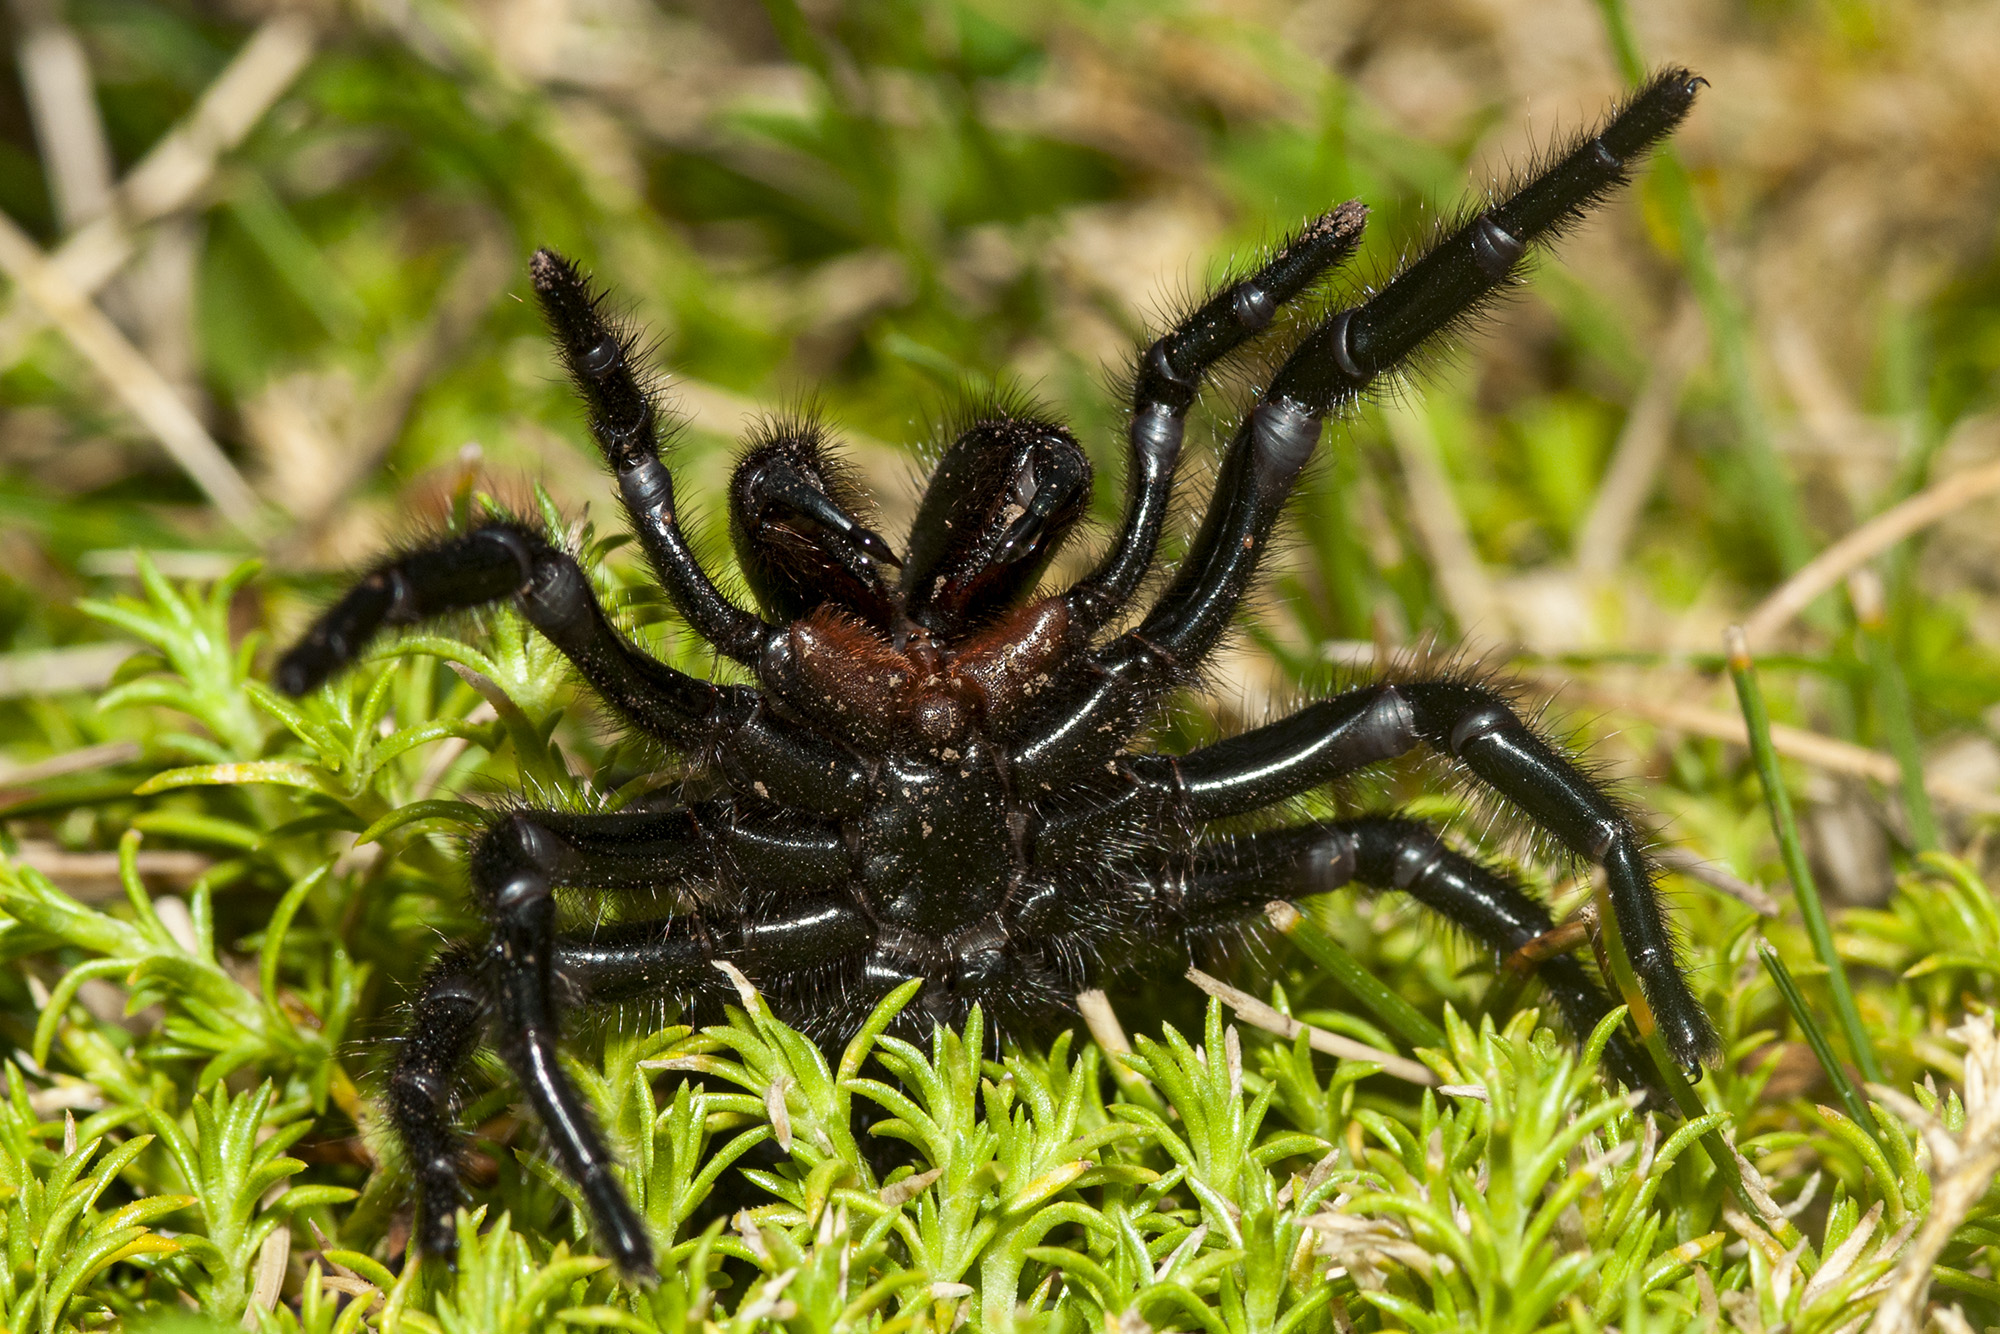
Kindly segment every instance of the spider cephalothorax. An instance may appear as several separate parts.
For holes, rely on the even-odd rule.
[[[1448,849],[1429,826],[1393,816],[1324,821],[1211,840],[1202,831],[1421,746],[1447,755],[1576,855],[1600,865],[1645,1000],[1675,1058],[1692,1068],[1713,1053],[1712,1028],[1686,985],[1637,830],[1618,804],[1488,687],[1457,677],[1407,679],[1348,690],[1262,727],[1176,757],[1131,749],[1173,692],[1189,683],[1225,634],[1324,423],[1515,279],[1529,250],[1575,222],[1685,116],[1702,81],[1670,69],[1511,191],[1455,226],[1369,298],[1317,322],[1296,342],[1226,446],[1211,503],[1184,561],[1135,625],[1121,620],[1155,559],[1188,413],[1209,371],[1355,250],[1365,217],[1358,203],[1334,208],[1182,318],[1134,366],[1124,522],[1088,576],[1040,598],[1035,586],[1085,506],[1092,478],[1084,453],[1063,426],[1014,409],[976,413],[937,463],[901,554],[861,521],[863,502],[812,425],[773,427],[743,455],[730,486],[732,533],[761,616],[725,598],[696,561],[678,525],[661,415],[624,333],[571,263],[545,250],[532,259],[532,281],[646,555],[687,625],[755,676],[755,686],[712,684],[662,665],[615,630],[574,558],[535,524],[490,520],[381,564],[324,615],[278,665],[278,684],[297,695],[351,663],[379,630],[509,598],[627,724],[688,758],[693,796],[661,808],[592,814],[516,809],[474,842],[468,875],[491,926],[487,941],[449,952],[424,980],[388,1088],[389,1111],[418,1181],[421,1245],[448,1257],[459,1184],[453,1076],[484,1035],[518,1072],[562,1170],[578,1183],[603,1242],[628,1273],[649,1270],[653,1248],[590,1117],[555,1056],[563,1011],[658,996],[711,998],[729,985],[720,962],[753,980],[783,1018],[836,1040],[901,982],[924,979],[906,1019],[958,1021],[977,1003],[1006,1026],[1064,1016],[1080,989],[1285,901],[1361,883],[1405,892],[1536,973],[1573,1028],[1586,1032],[1610,1009],[1605,993],[1576,959],[1535,945],[1552,929],[1547,911],[1507,877]],[[677,904],[669,917],[558,928],[554,890]],[[1635,1086],[1648,1081],[1622,1039],[1607,1051],[1613,1073]]]

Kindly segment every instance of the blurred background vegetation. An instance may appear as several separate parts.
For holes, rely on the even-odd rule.
[[[1689,0],[1623,12],[1578,0],[1321,0],[1207,5],[1126,0],[769,0],[356,0],[351,5],[10,0],[0,94],[0,810],[8,855],[85,901],[114,895],[119,837],[145,830],[136,871],[162,898],[215,889],[213,937],[247,960],[270,913],[321,852],[419,797],[504,790],[532,768],[469,735],[393,762],[409,770],[340,815],[252,790],[138,791],[173,765],[276,756],[296,742],[243,697],[230,639],[260,663],[358,563],[483,490],[611,527],[605,483],[525,297],[525,255],[552,244],[596,271],[656,340],[685,429],[673,458],[703,552],[729,568],[721,495],[735,442],[758,413],[813,403],[834,423],[897,532],[935,424],[968,394],[1018,385],[1072,421],[1098,464],[1098,518],[1116,517],[1122,461],[1117,381],[1131,348],[1188,294],[1335,199],[1371,206],[1367,251],[1329,301],[1377,282],[1447,210],[1598,116],[1641,66],[1686,63],[1712,82],[1671,152],[1578,233],[1470,343],[1326,438],[1262,604],[1168,741],[1252,722],[1336,677],[1429,642],[1471,645],[1557,707],[1671,842],[1698,969],[1776,1130],[1830,1089],[1747,951],[1762,890],[1784,878],[1722,665],[1721,635],[1829,543],[1926,489],[1987,477],[2000,447],[2000,5],[1921,0]],[[1807,605],[1751,621],[1812,863],[1841,916],[1838,936],[1896,1084],[1964,1076],[1949,1026],[2000,983],[2000,935],[1982,915],[2000,773],[2000,531],[1976,499],[1859,563]],[[367,971],[345,1004],[378,1036],[438,930],[465,929],[442,834],[411,839],[407,880],[350,858],[329,879],[382,895],[307,899],[314,940]],[[1424,1003],[1476,1001],[1486,979],[1405,913],[1355,906],[1329,923]],[[219,659],[188,660],[200,616],[138,601],[141,548],[168,579],[212,583],[257,555],[264,572],[224,588]],[[578,773],[639,763],[517,661]],[[617,551],[606,569],[629,621],[684,666],[707,663]],[[0,982],[1,1038],[26,1050],[56,969],[28,963]],[[1248,371],[1216,399],[1187,480],[1202,495],[1209,447],[1250,390]],[[440,671],[404,704],[468,719],[479,700]],[[193,733],[151,681],[209,669]],[[1823,1000],[1790,898],[1766,930]],[[1766,1170],[1797,1187],[1823,1151],[1785,1140]],[[1389,789],[1450,814],[1414,769]],[[1906,897],[1938,876],[1976,904]],[[10,959],[47,953],[47,935],[15,934]]]
[[[24,747],[74,745],[32,696],[106,678],[115,650],[36,656],[102,637],[73,601],[130,580],[132,546],[155,549],[168,573],[215,575],[252,550],[269,560],[279,628],[295,626],[323,579],[440,516],[465,472],[512,496],[539,481],[572,516],[605,498],[523,292],[523,255],[542,243],[579,255],[657,337],[689,430],[677,460],[715,562],[724,564],[719,487],[747,415],[810,400],[845,431],[893,522],[909,508],[912,446],[968,391],[1019,384],[1074,420],[1099,462],[1100,516],[1115,516],[1119,462],[1113,382],[1134,342],[1186,293],[1329,201],[1358,195],[1374,209],[1359,286],[1424,237],[1436,212],[1593,118],[1624,83],[1603,16],[1591,6],[1014,4],[688,7],[609,0],[248,10],[19,0],[15,66],[0,105],[0,205],[18,227],[10,276],[46,260],[0,311],[0,646],[1,730]],[[1838,3],[1644,7],[1635,50],[1698,68],[1714,82],[1675,148],[1686,168],[1653,175],[1574,238],[1513,306],[1410,396],[1332,436],[1255,646],[1217,672],[1223,710],[1253,715],[1336,642],[1471,641],[1565,659],[1601,694],[1709,702],[1719,630],[1827,541],[1930,481],[1994,454],[1996,112],[1984,72],[2000,41],[1990,6]],[[1974,786],[2000,779],[1988,720],[2000,628],[1991,524],[1973,509],[1886,564],[1893,638],[1932,764]],[[1868,745],[1884,739],[1831,599],[1765,652],[1800,647],[1818,658],[1801,679],[1822,730]],[[1881,888],[1896,831],[1844,777],[1812,790],[1849,834],[1821,833],[1843,889]],[[99,310],[52,322],[36,276]]]

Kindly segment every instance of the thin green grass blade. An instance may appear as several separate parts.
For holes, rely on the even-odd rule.
[[[1854,1059],[1868,1083],[1883,1083],[1884,1075],[1861,1020],[1846,972],[1835,948],[1831,930],[1808,863],[1771,739],[1768,713],[1746,639],[1740,627],[1732,627],[1724,634],[1730,673],[1736,689],[1771,820],[1800,911],[1816,954],[1827,970],[1834,1006]]]
[[[1687,280],[1703,312],[1736,431],[1751,511],[1762,510],[1766,541],[1784,571],[1801,568],[1813,555],[1796,490],[1776,451],[1769,422],[1753,378],[1749,322],[1741,303],[1721,273],[1688,174],[1671,145],[1662,145],[1652,156],[1650,183],[1672,226]],[[1625,79],[1633,86],[1643,82],[1651,72],[1637,44],[1623,0],[1598,0],[1608,37]],[[1828,604],[1823,600],[1814,605],[1812,620],[1826,621]]]
[[[1611,981],[1630,1008],[1632,1019],[1661,1083],[1685,1118],[1692,1122],[1710,1112],[1666,1047],[1644,999],[1617,926],[1604,886],[1600,884],[1595,893],[1600,942]],[[1717,1129],[1702,1134],[1703,1148],[1739,1205],[1754,1219],[1765,1216],[1743,1182],[1734,1151]],[[1780,1236],[1787,1246],[1799,1240],[1795,1227]]]
[[[1900,788],[1912,843],[1918,852],[1943,851],[1943,838],[1925,786],[1921,744],[1916,730],[1907,682],[1897,658],[1893,637],[1890,631],[1881,580],[1872,570],[1862,569],[1849,578],[1850,601],[1856,615],[1858,648],[1869,674],[1880,730],[1898,764],[1901,778]]]
[[[1757,951],[1760,959],[1832,1084],[1850,1118],[1879,1141],[1879,1135],[1873,1118],[1859,1092],[1852,1083],[1826,1035],[1813,1016],[1791,973],[1775,949],[1767,941],[1758,943]]]
[[[1306,914],[1286,904],[1274,904],[1268,913],[1272,921],[1304,954],[1338,981],[1356,999],[1389,1028],[1415,1047],[1443,1049],[1446,1045],[1445,1032],[1376,977]]]

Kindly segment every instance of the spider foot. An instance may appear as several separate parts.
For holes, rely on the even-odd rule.
[[[586,1174],[580,1184],[599,1241],[627,1280],[644,1283],[656,1282],[659,1276],[655,1266],[652,1242],[644,1224],[608,1165],[599,1165]]]

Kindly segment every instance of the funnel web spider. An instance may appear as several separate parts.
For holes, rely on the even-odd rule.
[[[1062,423],[1005,406],[976,413],[938,461],[901,550],[864,524],[865,502],[816,426],[778,425],[750,443],[729,484],[732,536],[759,612],[736,605],[705,574],[677,523],[674,481],[659,451],[671,434],[629,332],[601,314],[602,297],[571,262],[544,249],[531,260],[532,283],[645,555],[686,624],[754,677],[754,686],[701,681],[654,660],[611,625],[574,557],[534,521],[492,518],[381,563],[326,612],[277,665],[280,688],[302,695],[353,663],[380,631],[509,599],[625,723],[687,758],[690,796],[664,808],[585,814],[517,808],[497,817],[471,847],[469,881],[490,926],[485,939],[448,950],[423,979],[388,1085],[388,1110],[417,1180],[420,1247],[449,1260],[460,1188],[454,1076],[481,1041],[491,1042],[518,1076],[561,1170],[579,1185],[601,1243],[629,1275],[651,1272],[654,1244],[619,1183],[602,1136],[556,1057],[564,1012],[664,994],[690,1001],[726,994],[725,960],[758,985],[778,1015],[829,1041],[844,1037],[898,983],[925,981],[904,1022],[960,1022],[977,1003],[1004,1028],[1070,1015],[1077,992],[1263,911],[1354,883],[1402,891],[1535,975],[1575,1032],[1589,1033],[1611,1001],[1576,957],[1548,949],[1549,913],[1510,878],[1446,847],[1433,827],[1394,815],[1313,822],[1221,839],[1203,831],[1422,746],[1444,755],[1575,855],[1602,867],[1622,938],[1669,1051],[1692,1072],[1714,1055],[1715,1034],[1686,982],[1641,837],[1621,806],[1493,690],[1460,675],[1365,685],[1181,756],[1132,749],[1171,694],[1191,681],[1227,631],[1322,428],[1438,336],[1465,326],[1515,282],[1530,251],[1570,229],[1685,117],[1703,80],[1671,68],[1407,264],[1368,298],[1315,323],[1297,340],[1232,436],[1192,549],[1144,612],[1132,609],[1166,523],[1187,415],[1209,371],[1355,251],[1365,218],[1358,202],[1336,206],[1186,314],[1135,359],[1123,521],[1092,571],[1065,590],[1036,597],[1038,580],[1087,507],[1092,470]],[[597,925],[558,925],[558,888],[607,903]],[[1606,1053],[1611,1074],[1638,1088],[1650,1085],[1634,1044],[1621,1036]],[[656,921],[620,917],[617,902],[666,895],[677,908]]]

